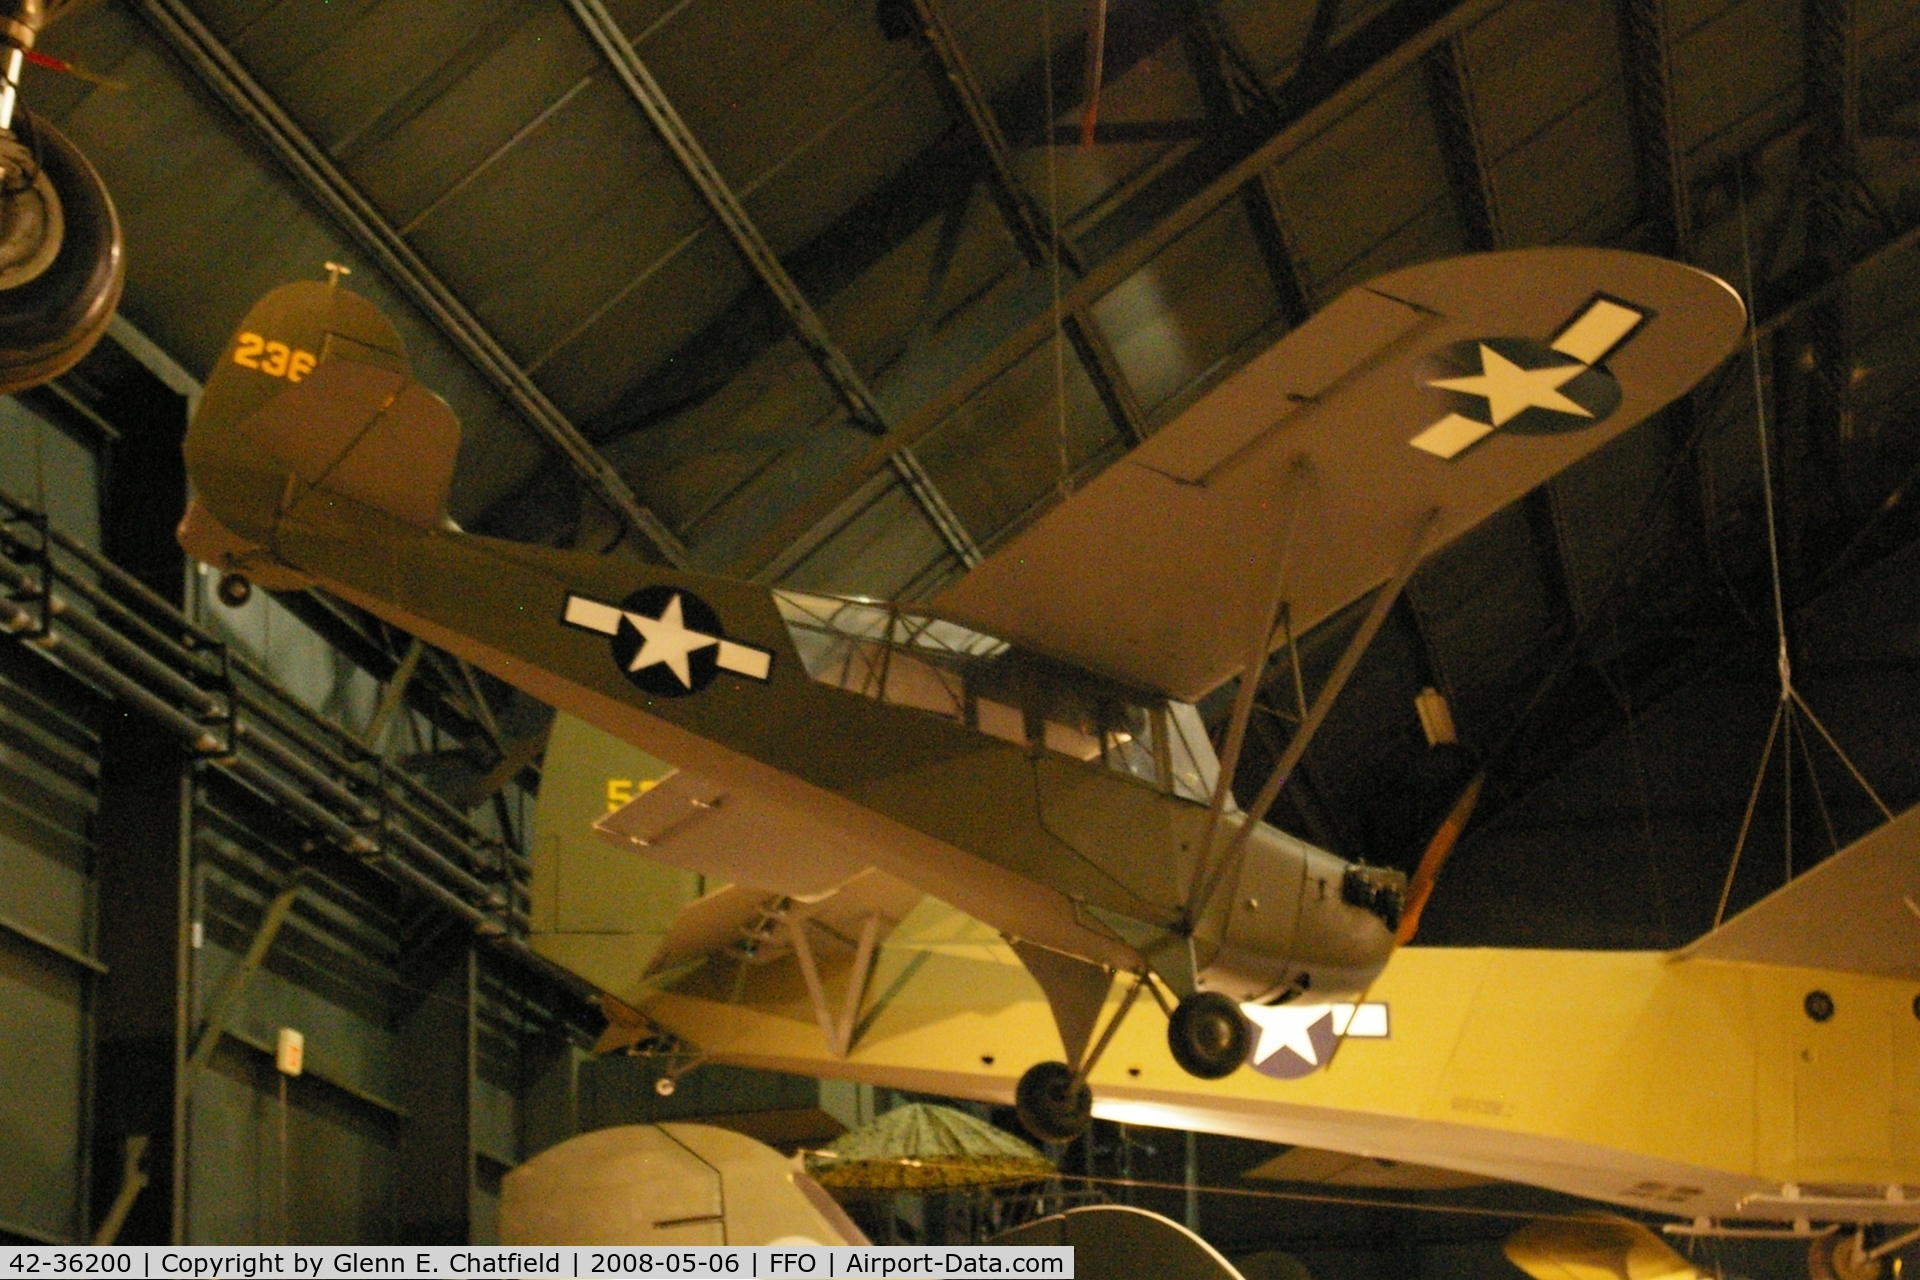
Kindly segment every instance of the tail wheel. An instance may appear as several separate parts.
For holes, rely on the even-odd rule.
[[[1023,1126],[1036,1138],[1044,1142],[1069,1142],[1085,1133],[1091,1121],[1091,1091],[1083,1081],[1075,1088],[1072,1070],[1062,1062],[1043,1062],[1027,1069],[1016,1086],[1016,1112]]]
[[[239,608],[248,603],[252,594],[252,585],[249,579],[243,575],[235,573],[221,575],[216,588],[216,595],[221,602],[231,608]]]
[[[1809,1255],[1809,1273],[1812,1280],[1879,1280],[1883,1270],[1882,1259],[1866,1257],[1864,1242],[1857,1233],[1836,1232],[1813,1240]]]
[[[66,371],[97,344],[117,306],[124,281],[124,258],[120,226],[110,197],[94,169],[68,139],[48,123],[24,109],[15,110],[13,137],[0,134],[7,179],[0,182],[0,394],[39,384]]]
[[[1246,1018],[1234,1002],[1218,992],[1200,992],[1184,997],[1176,1007],[1169,1023],[1168,1038],[1170,1051],[1178,1064],[1189,1074],[1202,1079],[1220,1079],[1230,1074],[1245,1062],[1251,1045],[1251,1034]]]

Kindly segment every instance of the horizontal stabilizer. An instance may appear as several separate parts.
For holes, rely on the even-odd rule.
[[[643,856],[705,875],[711,880],[731,882],[798,898],[809,898],[832,891],[866,869],[870,861],[849,850],[846,833],[805,813],[744,790],[720,786],[680,770],[595,824],[595,831]]]
[[[1822,969],[1920,981],[1920,806],[1915,806],[1867,834],[1681,951],[1682,957],[1752,962]]]

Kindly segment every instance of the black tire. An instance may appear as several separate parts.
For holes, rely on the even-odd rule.
[[[75,146],[51,125],[21,107],[14,115],[14,133],[30,153],[36,155],[63,208],[64,236],[55,260],[40,275],[11,289],[0,289],[0,395],[48,381],[76,364],[99,340],[116,308],[124,282],[124,258],[120,225],[111,198],[96,172]]]
[[[1022,1124],[1032,1136],[1043,1142],[1069,1142],[1085,1133],[1090,1123],[1092,1099],[1090,1088],[1083,1082],[1074,1090],[1071,1070],[1062,1062],[1043,1062],[1027,1069],[1016,1086],[1016,1112]]]
[[[252,593],[252,583],[243,575],[235,573],[221,575],[216,588],[216,595],[221,602],[231,608],[240,608],[250,601]]]
[[[1234,1002],[1218,992],[1200,992],[1183,998],[1176,1007],[1169,1024],[1168,1035],[1169,1048],[1177,1063],[1189,1074],[1202,1079],[1219,1079],[1231,1074],[1245,1062],[1251,1043],[1251,1033],[1246,1019]]]

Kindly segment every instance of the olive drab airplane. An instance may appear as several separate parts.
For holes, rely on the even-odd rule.
[[[1341,1035],[1383,1034],[1385,1013],[1365,997],[1394,949],[1408,887],[1400,873],[1349,863],[1262,820],[1392,602],[1423,557],[1684,393],[1736,348],[1746,319],[1738,296],[1719,279],[1672,261],[1601,249],[1537,249],[1451,259],[1398,271],[1346,292],[923,606],[840,599],[665,568],[630,557],[518,544],[461,533],[444,512],[460,431],[448,406],[414,380],[396,331],[370,304],[334,282],[290,283],[250,310],[209,380],[184,445],[196,493],[180,531],[186,550],[224,574],[223,593],[317,585],[670,763],[678,770],[601,821],[601,831],[636,852],[734,886],[696,905],[670,945],[689,959],[795,904],[841,914],[868,960],[900,903],[930,894],[1003,934],[1045,994],[1066,1058],[1028,1069],[1016,1090],[1021,1117],[1042,1138],[1072,1137],[1091,1113],[1087,1077],[1142,993],[1166,1010],[1171,1054],[1193,1077],[1223,1078],[1252,1057],[1274,1075],[1312,1067]],[[1244,812],[1229,791],[1258,679],[1242,680],[1218,756],[1192,705],[1315,624],[1372,595],[1363,623],[1269,779]],[[843,1052],[854,1033],[852,1010],[829,1010],[815,965],[800,955],[825,1035]],[[1116,980],[1127,993],[1101,1025]]]

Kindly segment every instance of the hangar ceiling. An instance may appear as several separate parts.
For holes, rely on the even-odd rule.
[[[1406,263],[1478,249],[1557,243],[1615,244],[1679,257],[1754,287],[1758,375],[1736,360],[1682,402],[1491,521],[1423,567],[1287,794],[1277,820],[1346,855],[1408,865],[1467,777],[1484,764],[1490,790],[1428,924],[1433,939],[1668,946],[1708,923],[1778,690],[1754,388],[1767,410],[1788,628],[1808,698],[1894,807],[1920,798],[1920,685],[1912,671],[1920,561],[1908,490],[1919,475],[1920,5],[1885,0],[1109,0],[1098,128],[1080,145],[1089,5],[1072,0],[326,0],[73,0],[42,45],[130,86],[122,93],[30,70],[24,99],[74,136],[115,193],[128,234],[127,316],[189,369],[204,374],[255,295],[335,260],[401,324],[422,375],[465,422],[453,515],[484,533],[582,544],[820,589],[902,598],[929,595],[1344,288]],[[1799,805],[1783,824],[1781,778],[1766,793],[1736,905],[1871,821],[1874,812],[1817,735],[1793,747]],[[1295,675],[1279,662],[1241,782],[1254,784],[1289,732]],[[1461,743],[1429,748],[1412,701],[1428,685],[1448,695]],[[1309,692],[1358,615],[1304,638],[1301,664]]]

